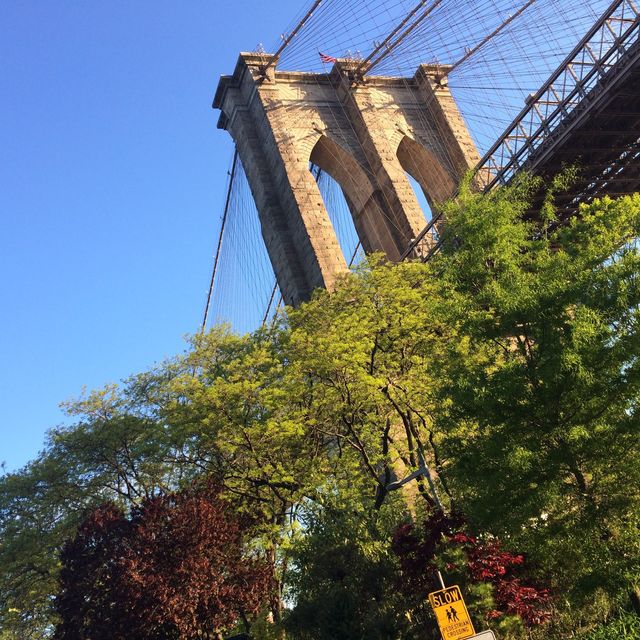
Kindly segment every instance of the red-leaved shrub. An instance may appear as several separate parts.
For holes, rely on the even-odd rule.
[[[439,588],[436,577],[436,556],[456,547],[463,552],[463,566],[450,564],[446,570],[464,573],[467,584],[490,583],[493,588],[494,609],[486,613],[484,617],[489,620],[517,614],[527,626],[542,624],[550,619],[550,594],[548,590],[534,585],[527,579],[527,568],[524,555],[503,550],[500,541],[495,539],[481,540],[469,534],[466,530],[464,519],[460,514],[449,515],[438,512],[429,517],[420,528],[410,524],[401,525],[396,531],[393,541],[393,549],[399,560],[402,573],[402,588],[423,599],[428,592]]]
[[[240,616],[247,616],[257,611],[268,595],[271,574],[266,563],[246,555],[243,543],[243,523],[230,513],[217,488],[209,486],[155,497],[145,501],[127,517],[115,505],[107,504],[95,509],[80,526],[75,537],[64,546],[61,555],[60,591],[55,604],[60,620],[54,636],[55,640],[76,640],[81,637],[96,640],[123,640],[128,637],[143,640],[179,640],[196,637],[214,637],[222,629],[231,627]]]

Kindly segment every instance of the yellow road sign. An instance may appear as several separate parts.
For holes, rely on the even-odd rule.
[[[459,586],[452,586],[429,594],[429,599],[436,616],[443,640],[464,640],[476,635],[463,599]]]

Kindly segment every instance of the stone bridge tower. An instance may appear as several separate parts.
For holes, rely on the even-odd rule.
[[[267,54],[241,53],[233,75],[221,77],[212,107],[222,111],[217,127],[228,130],[236,144],[259,214],[264,239],[285,303],[296,305],[307,298],[317,286],[331,289],[337,277],[348,269],[309,164],[315,164],[337,181],[346,197],[359,238],[366,253],[383,252],[390,261],[398,261],[427,222],[404,171],[416,179],[432,207],[452,196],[462,175],[480,159],[446,84],[446,67],[421,65],[413,77],[367,77],[364,82],[353,82],[357,61],[337,60],[329,74],[277,71],[274,58]]]

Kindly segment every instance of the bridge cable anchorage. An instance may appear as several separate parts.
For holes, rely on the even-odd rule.
[[[311,17],[316,8],[320,5],[323,0],[315,0],[310,8],[293,30],[284,40],[281,46],[267,63],[261,70],[262,74],[266,77],[266,73],[269,68],[278,61],[281,54],[293,39],[304,26]]]
[[[374,51],[365,61],[358,66],[355,72],[356,77],[362,77],[369,72],[383,60],[423,22],[442,2],[442,0],[435,0],[422,14],[417,17],[415,21],[411,24],[396,38],[394,42],[389,43],[389,41],[410,19],[425,3],[421,2],[392,32]],[[377,51],[384,49],[385,49],[378,57],[372,60]]]
[[[458,60],[449,67],[446,74],[449,75],[457,68],[478,52],[483,47],[495,37],[512,22],[526,11],[536,0],[528,0],[518,11],[511,15],[474,47],[467,52]]]
[[[220,231],[214,260],[214,264],[211,277],[200,334],[203,334],[206,328],[214,287],[222,246],[226,224],[231,197],[235,176],[238,157],[238,153],[237,148],[235,148],[232,162],[232,166],[228,184]]]

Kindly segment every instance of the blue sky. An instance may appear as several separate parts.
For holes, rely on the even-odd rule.
[[[95,388],[145,369],[184,348],[183,335],[196,331],[201,321],[224,195],[226,173],[232,149],[229,135],[216,129],[217,114],[210,106],[219,75],[232,72],[239,50],[253,50],[259,42],[274,43],[304,3],[291,1],[226,3],[197,1],[177,2],[143,0],[99,2],[24,0],[0,3],[0,234],[0,352],[3,366],[0,372],[0,457],[8,470],[17,469],[35,456],[43,444],[46,430],[65,420],[57,405],[80,394],[83,386]]]
[[[261,42],[269,51],[311,3],[304,0],[244,1],[232,3],[198,0],[91,0],[6,0],[0,3],[0,340],[0,458],[11,471],[31,460],[42,446],[46,430],[64,421],[57,404],[136,373],[184,349],[184,336],[199,330],[221,218],[233,143],[227,133],[216,129],[218,115],[210,106],[220,74],[232,73],[239,50],[254,50]],[[590,0],[587,5],[551,0],[538,4],[450,78],[450,87],[481,150],[491,143],[594,20],[609,0]],[[347,5],[347,1],[323,3],[314,14],[315,30],[293,41],[281,63],[286,69],[322,69],[317,50],[334,55],[366,50],[392,27],[412,0],[371,0]],[[422,39],[392,61],[389,74],[410,74],[424,60],[454,60],[502,21],[521,0],[503,0],[469,3],[467,12],[459,12],[460,0],[424,26]],[[248,302],[235,285],[219,301],[242,312]],[[494,64],[508,57],[509,64]]]

